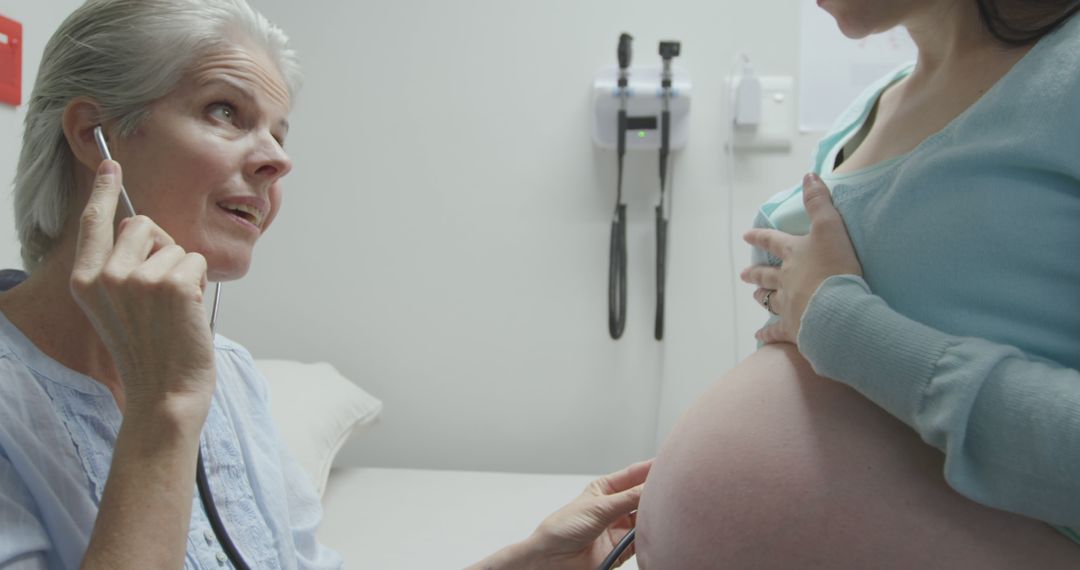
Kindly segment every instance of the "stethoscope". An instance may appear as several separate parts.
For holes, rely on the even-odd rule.
[[[198,491],[212,529],[226,555],[235,568],[242,570],[249,570],[248,566],[243,559],[224,526],[213,499],[206,474],[203,459],[202,451],[200,446],[197,459],[196,480]],[[221,282],[216,282],[209,324],[212,338],[215,332],[217,316],[220,302]],[[111,154],[107,146],[101,125],[94,128],[94,137],[100,152],[105,160],[112,160]],[[121,185],[120,192],[121,204],[124,209],[125,217],[132,217],[136,215],[134,208],[125,188]]]
[[[598,568],[598,570],[610,570],[615,567],[615,564],[622,554],[634,541],[636,533],[636,529],[631,529],[620,541],[607,557],[603,561]]]
[[[617,188],[615,208],[611,228],[608,299],[609,303],[609,333],[613,339],[619,339],[624,332],[626,321],[627,258],[625,204],[622,197],[624,156],[626,151],[627,113],[627,101],[629,94],[628,82],[632,36],[623,32],[619,38],[617,53],[619,68],[618,84],[619,110],[617,114]]]

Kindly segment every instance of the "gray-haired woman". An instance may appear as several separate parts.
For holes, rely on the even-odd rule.
[[[271,224],[281,204],[281,180],[293,166],[283,149],[292,101],[298,85],[298,66],[284,34],[240,0],[89,0],[63,23],[47,45],[30,102],[15,189],[17,222],[28,278],[0,298],[0,568],[219,568],[226,561],[204,509],[194,506],[195,471],[200,449],[221,516],[246,563],[255,568],[334,568],[343,564],[337,555],[317,543],[314,531],[322,511],[312,487],[281,447],[268,420],[265,385],[243,347],[211,334],[203,305],[206,282],[237,279],[247,272],[256,241]],[[594,568],[631,524],[649,462],[596,481],[582,496],[542,523],[534,535],[487,558],[484,567]],[[139,216],[116,220],[122,177]],[[92,133],[101,125],[118,162],[102,161]]]

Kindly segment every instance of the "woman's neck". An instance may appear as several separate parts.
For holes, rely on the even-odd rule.
[[[17,328],[42,352],[66,367],[95,379],[109,389],[123,410],[123,386],[110,354],[85,314],[76,302],[70,291],[70,277],[74,259],[74,244],[59,243],[42,263],[22,284],[0,295],[0,309],[12,324]]]
[[[1025,54],[1030,46],[1023,47],[1007,46],[998,41],[986,28],[981,19],[976,3],[969,0],[945,0],[935,3],[931,3],[909,15],[904,23],[918,49],[917,63],[912,75],[912,83],[930,83],[964,79],[989,67],[994,67],[994,63],[1005,61],[1009,66]]]

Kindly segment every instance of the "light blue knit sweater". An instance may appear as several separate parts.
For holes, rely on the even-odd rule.
[[[802,321],[798,345],[818,373],[849,385],[915,429],[926,442],[946,452],[945,477],[954,489],[979,503],[1080,530],[1080,17],[1076,17],[1042,40],[974,105],[909,153],[861,172],[830,175],[836,149],[862,125],[882,90],[911,69],[900,69],[866,91],[845,113],[818,146],[812,167],[830,186],[863,268],[864,278],[837,275],[825,281],[813,297]],[[804,234],[808,227],[799,187],[775,196],[761,210],[755,225]],[[777,261],[757,250],[755,262]]]

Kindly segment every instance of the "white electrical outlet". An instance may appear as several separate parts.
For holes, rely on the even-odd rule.
[[[753,151],[783,151],[790,150],[795,134],[795,119],[794,78],[787,76],[761,76],[761,122],[755,128],[735,128],[733,144],[736,150]],[[731,83],[732,79],[728,77],[729,93],[733,92]]]

